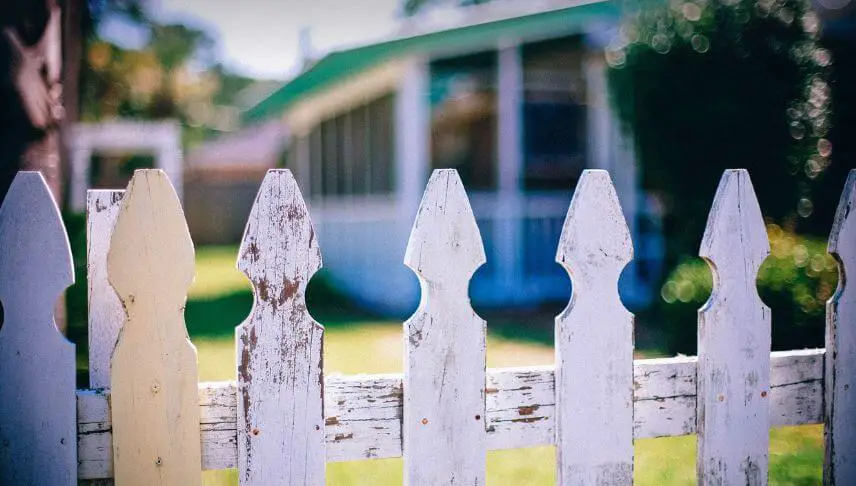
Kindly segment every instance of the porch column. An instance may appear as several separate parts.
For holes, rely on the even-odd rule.
[[[428,179],[428,173],[430,166],[430,119],[431,113],[429,92],[430,86],[428,59],[420,57],[413,57],[407,60],[399,84],[395,101],[394,123],[395,131],[395,189],[398,207],[403,220],[412,222],[417,210],[424,187]]]
[[[522,281],[523,244],[522,229],[525,200],[522,196],[521,176],[523,165],[523,124],[522,120],[523,100],[523,69],[519,40],[504,40],[499,44],[497,62],[497,127],[498,199],[494,239],[495,255],[489,255],[488,259],[493,258],[502,285],[509,289],[520,285]]]
[[[295,147],[294,154],[295,154],[294,169],[295,174],[299,187],[307,200],[311,200],[316,194],[313,194],[310,178],[310,145],[309,140],[310,136],[308,132],[307,133],[295,134],[291,140]]]
[[[86,192],[90,188],[91,160],[92,152],[88,147],[75,145],[70,148],[69,154],[71,159],[69,159],[71,172],[70,176],[69,199],[69,204],[72,211],[79,212],[83,212],[86,208]]]

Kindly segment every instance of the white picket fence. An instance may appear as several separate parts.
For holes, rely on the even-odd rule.
[[[404,325],[405,367],[403,375],[323,376],[323,328],[307,313],[304,297],[308,280],[321,267],[321,251],[298,187],[289,171],[270,170],[261,187],[237,259],[255,289],[255,304],[250,317],[236,329],[236,382],[198,383],[195,349],[187,338],[182,312],[194,272],[193,248],[175,192],[162,171],[137,171],[126,191],[90,191],[88,202],[88,259],[90,302],[90,390],[76,390],[74,349],[53,326],[52,313],[57,298],[73,280],[70,250],[56,207],[39,173],[19,173],[0,212],[0,295],[6,316],[0,334],[0,484],[62,485],[90,479],[114,478],[118,484],[200,485],[202,469],[238,468],[241,485],[324,484],[326,463],[403,456],[407,485],[485,484],[485,451],[555,444],[558,484],[631,484],[633,476],[633,439],[698,433],[698,480],[705,484],[766,484],[770,426],[825,423],[826,484],[856,484],[856,375],[856,288],[843,278],[828,306],[827,349],[770,353],[770,310],[758,298],[755,282],[758,268],[769,252],[764,222],[747,172],[726,170],[715,197],[700,252],[713,268],[715,287],[710,300],[699,312],[699,356],[633,361],[633,315],[622,306],[616,286],[620,273],[633,256],[632,242],[608,173],[587,170],[578,185],[565,222],[556,259],[570,274],[574,290],[569,307],[556,318],[556,366],[485,369],[485,322],[471,309],[466,291],[474,271],[485,262],[483,246],[462,184],[454,170],[435,171],[427,185],[404,260],[419,277],[423,290],[421,306]],[[828,244],[846,276],[856,269],[856,173],[848,178]]]

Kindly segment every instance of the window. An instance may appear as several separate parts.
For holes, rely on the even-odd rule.
[[[574,186],[586,164],[587,118],[585,102],[585,86],[582,63],[584,48],[579,38],[568,37],[524,45],[522,49],[524,78],[523,137],[524,160],[523,185],[526,190],[568,190]]]
[[[378,99],[320,123],[310,132],[308,142],[311,185],[312,196],[383,194],[391,192],[393,185],[393,143],[394,97],[390,95]]]
[[[492,190],[496,188],[496,147],[497,103],[496,88],[497,60],[495,51],[434,61],[431,65],[431,148],[433,168],[457,168],[465,187],[475,190]]]

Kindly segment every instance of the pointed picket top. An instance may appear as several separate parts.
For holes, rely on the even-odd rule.
[[[468,281],[475,271],[486,262],[484,248],[474,216],[461,180],[456,171],[452,169],[440,169],[434,171],[428,183],[410,236],[403,263],[426,281],[449,280],[449,275],[454,276],[457,281]]]
[[[744,275],[751,279],[754,287],[755,275],[771,251],[762,215],[748,171],[744,169],[729,169],[724,172],[714,198],[701,245],[700,256],[708,260],[715,268],[715,272],[721,280]]]
[[[41,305],[47,303],[52,306],[66,288],[74,283],[74,271],[69,243],[58,208],[40,172],[23,171],[18,173],[10,187],[2,207],[0,246],[4,251],[0,255],[0,283],[0,297],[6,306],[18,304],[11,299],[13,295],[27,296],[35,304]],[[26,332],[33,332],[30,327]]]
[[[238,405],[238,464],[240,485],[325,485],[325,427],[323,415],[322,351],[323,329],[308,313],[305,301],[306,287],[311,277],[321,266],[321,254],[306,206],[290,170],[269,170],[259,191],[250,215],[240,249],[237,265],[249,278],[254,288],[255,304],[251,316],[236,329]]]
[[[58,209],[40,172],[19,172],[13,182],[0,209],[0,296],[5,314],[0,333],[0,484],[35,484],[72,485],[77,483],[76,405],[75,393],[75,348],[59,331],[54,321],[55,304],[65,288],[75,282],[69,243]]]
[[[194,250],[177,196],[163,170],[137,170],[127,188],[112,236],[107,261],[108,279],[122,302],[126,315],[111,361],[111,413],[113,428],[114,475],[116,484],[201,485],[200,414],[197,389],[198,381],[196,349],[188,340],[183,314],[186,296],[194,275]]]
[[[767,483],[769,434],[770,355],[771,345],[770,311],[758,296],[756,284],[758,270],[770,251],[764,223],[748,172],[744,170],[725,170],[714,199],[700,253],[709,264],[713,274],[714,288],[709,300],[699,312],[698,349],[698,448],[697,471],[699,484],[736,484],[761,485]]]
[[[470,307],[468,284],[475,270],[486,260],[479,232],[460,178],[455,170],[436,170],[429,181],[410,238],[404,263],[419,275],[422,288],[422,302],[414,315],[404,323],[405,341],[404,414],[402,426],[405,485],[456,484],[481,485],[485,483],[486,438],[485,417],[485,323]]]
[[[566,310],[556,318],[556,414],[557,484],[631,484],[633,475],[633,315],[626,310],[619,297],[618,281],[623,269],[633,257],[632,241],[617,195],[608,172],[601,170],[585,170],[579,181],[565,221],[555,260],[567,270],[572,280],[573,296]]]
[[[633,249],[630,232],[626,222],[613,184],[607,170],[584,170],[579,181],[563,226],[555,261],[563,266],[574,279],[586,279],[586,284],[593,278],[592,284],[602,284],[612,290],[611,296],[618,300],[617,280],[624,267],[633,259]],[[588,285],[574,287],[575,295],[594,289]],[[586,275],[576,275],[583,271]],[[604,276],[602,272],[610,272]]]
[[[837,291],[827,303],[827,320],[825,374],[825,437],[826,449],[824,469],[824,483],[830,485],[849,485],[856,476],[856,286],[848,276],[856,274],[856,170],[851,170],[847,179],[834,220],[827,250],[836,257],[839,265],[839,282]]]

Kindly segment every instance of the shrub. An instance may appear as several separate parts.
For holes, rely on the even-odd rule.
[[[825,303],[832,295],[836,288],[838,277],[837,265],[833,257],[826,252],[826,243],[820,239],[801,237],[774,224],[768,224],[767,228],[772,252],[760,269],[757,282],[760,297],[772,310],[772,340],[774,349],[783,350],[810,347],[822,347],[824,343]],[[687,259],[680,263],[669,275],[661,290],[661,308],[665,323],[663,327],[668,337],[670,351],[691,354],[696,352],[697,310],[706,302],[712,290],[712,277],[708,265],[700,259]]]

